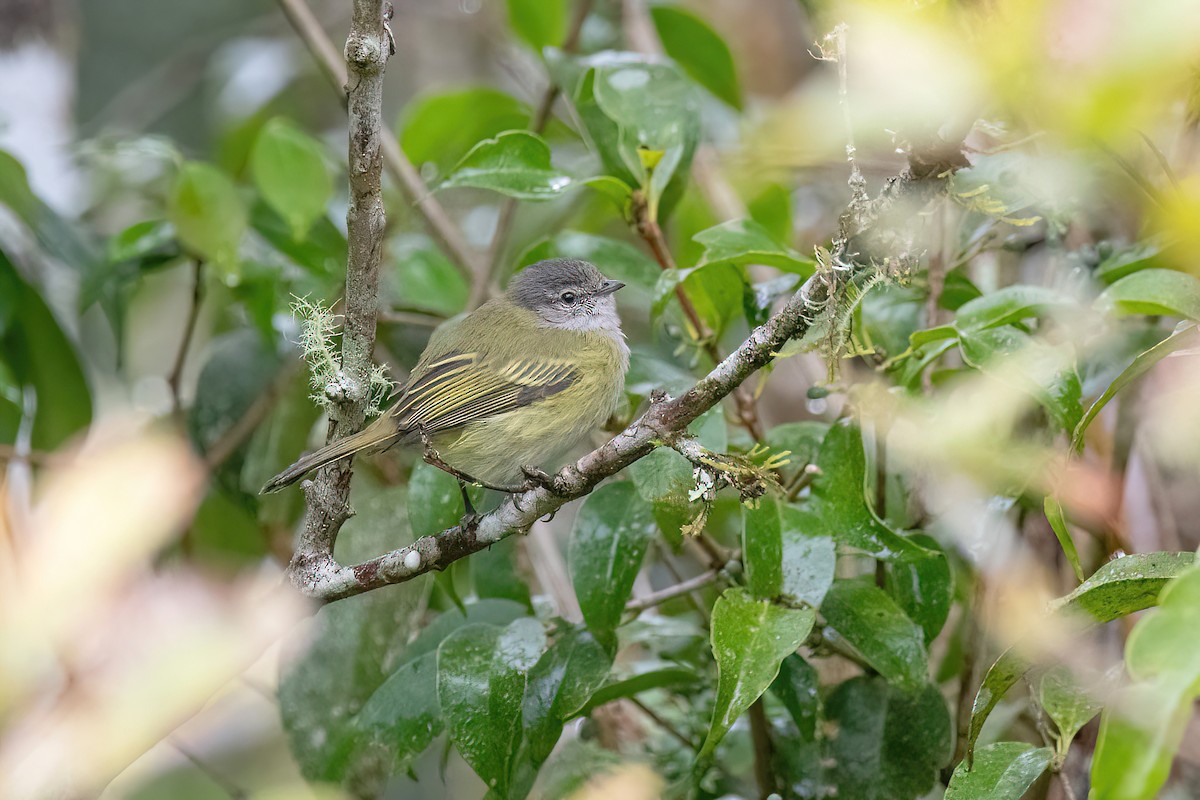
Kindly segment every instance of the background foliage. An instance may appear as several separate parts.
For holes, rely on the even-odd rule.
[[[321,348],[301,347],[301,324],[338,302],[346,264],[344,113],[274,4],[213,2],[171,10],[147,2],[34,6],[8,0],[11,40],[2,39],[0,161],[0,548],[0,783],[6,796],[211,797],[837,797],[858,799],[1185,798],[1200,794],[1197,526],[1200,167],[1200,9],[1190,0],[1075,2],[613,2],[576,5],[565,0],[397,3],[385,114],[401,147],[490,274],[477,275],[431,239],[413,202],[385,183],[389,221],[376,358],[399,383],[434,329],[525,265],[554,255],[586,258],[629,286],[619,299],[633,354],[621,425],[658,389],[678,395],[813,274],[854,267],[864,276],[814,314],[812,331],[690,431],[717,465],[705,471],[663,447],[547,522],[439,573],[315,609],[269,592],[290,557],[302,494],[256,495],[264,480],[325,437]],[[363,560],[454,524],[462,510],[453,480],[404,452],[357,462],[351,519],[337,543],[342,562]],[[871,232],[830,254],[844,210],[858,214],[902,172],[917,189],[896,194]],[[67,82],[59,118],[9,100],[30,64]],[[736,463],[771,486],[756,500],[715,482]],[[313,4],[336,42],[345,34],[348,7]],[[560,96],[544,126],[535,117],[547,83]],[[44,150],[56,124],[73,137]]]

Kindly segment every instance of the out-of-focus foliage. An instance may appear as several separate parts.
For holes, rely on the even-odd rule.
[[[0,794],[6,797],[685,797],[1146,800],[1200,795],[1198,588],[1200,229],[1200,8],[1194,0],[887,2],[595,1],[573,41],[574,0],[396,3],[385,112],[400,146],[491,275],[465,270],[424,230],[420,210],[385,179],[387,215],[376,359],[400,385],[436,327],[531,262],[583,257],[628,286],[617,296],[633,356],[617,424],[633,419],[657,392],[680,395],[802,286],[853,272],[847,289],[810,307],[808,333],[688,430],[703,459],[661,447],[550,520],[442,572],[312,610],[276,593],[305,504],[300,490],[260,497],[261,484],[327,434],[318,401],[337,368],[336,318],[346,265],[345,113],[274,4],[215,2],[176,8],[127,0],[79,6],[79,52],[40,39],[80,86],[69,150],[74,204],[0,124],[0,639]],[[400,449],[355,461],[354,516],[339,536],[337,558],[354,564],[457,523],[463,508],[455,480]],[[314,3],[336,41],[349,11]],[[546,126],[533,129],[545,86],[558,95]],[[726,486],[750,475],[766,489],[757,499]],[[0,91],[0,114],[21,121],[38,109],[11,106]]]

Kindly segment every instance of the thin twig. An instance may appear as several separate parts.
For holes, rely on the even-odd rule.
[[[470,248],[461,232],[440,203],[430,192],[417,170],[400,148],[396,134],[381,122],[380,147],[385,167],[397,183],[408,201],[415,204],[423,217],[431,234],[458,269],[471,282],[486,274],[487,266],[479,255]],[[278,0],[280,7],[302,41],[306,44],[322,72],[338,92],[345,103],[348,91],[354,88],[349,85],[345,59],[336,50],[327,34],[304,0]]]
[[[777,782],[772,768],[773,758],[773,746],[770,735],[770,724],[766,714],[763,698],[761,696],[750,706],[749,715],[752,742],[754,747],[754,771],[760,797],[764,800],[777,792]]]
[[[699,748],[697,744],[679,730],[673,724],[666,720],[651,709],[636,697],[628,697],[629,702],[635,706],[660,727],[676,739],[693,753],[698,752]]]
[[[181,385],[184,369],[198,319],[203,296],[203,262],[198,259],[194,261],[193,269],[192,290],[188,315],[185,324],[182,338],[175,357],[168,381],[172,399],[172,413],[177,416],[182,413]]]
[[[247,441],[280,400],[287,386],[298,371],[302,362],[292,361],[282,367],[266,388],[245,411],[242,416],[221,435],[207,450],[204,455],[205,466],[211,472],[230,458],[245,441]]]
[[[716,582],[720,577],[720,571],[713,569],[694,577],[648,595],[632,600],[626,604],[625,611],[635,613],[661,604],[682,595],[688,595],[692,592]]]
[[[492,289],[498,285],[500,269],[511,232],[519,202],[516,198],[507,198],[501,206],[494,235],[489,250],[489,265],[486,280],[472,283],[467,306],[468,310],[478,307]],[[548,125],[560,88],[550,79],[530,122],[530,131],[540,135]],[[564,52],[571,53],[577,48],[582,28],[595,0],[577,0],[572,18],[561,48]]]

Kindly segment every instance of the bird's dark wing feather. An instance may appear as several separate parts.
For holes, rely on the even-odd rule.
[[[392,412],[400,428],[412,430],[422,429],[430,433],[455,428],[492,416],[508,412],[561,392],[579,380],[579,370],[568,361],[517,359],[501,362],[487,361],[472,353],[452,353],[437,359],[414,375]]]

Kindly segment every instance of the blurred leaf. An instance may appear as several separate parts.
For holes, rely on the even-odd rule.
[[[1049,766],[1052,756],[1051,749],[1044,747],[1038,748],[1022,742],[1000,742],[981,748],[975,757],[971,766],[965,758],[955,769],[945,795],[945,800],[1020,800]]]
[[[1057,292],[1043,287],[1024,285],[1013,285],[988,293],[966,303],[958,309],[955,323],[958,329],[964,331],[976,331],[999,326],[1012,324],[1028,318],[1040,316],[1073,307],[1074,303],[1068,298]]]
[[[802,739],[809,741],[815,740],[820,711],[819,676],[816,669],[798,654],[793,653],[783,659],[777,676],[770,686],[771,692],[778,697],[788,711],[796,725]]]
[[[470,287],[465,277],[433,242],[423,235],[407,235],[397,239],[392,249],[397,265],[385,275],[385,296],[390,302],[403,308],[413,308],[451,317],[465,309]]]
[[[1061,666],[1056,666],[1049,669],[1042,675],[1037,687],[1039,703],[1048,716],[1053,720],[1059,732],[1059,752],[1065,754],[1068,746],[1082,727],[1099,713],[1102,706],[1078,685],[1070,670]]]
[[[701,681],[701,677],[693,668],[677,667],[665,667],[658,669],[652,669],[627,678],[603,685],[593,693],[591,698],[580,712],[585,714],[591,709],[621,698],[632,697],[651,689],[685,687],[693,685]]]
[[[661,223],[680,195],[699,135],[699,100],[694,86],[673,62],[650,60],[639,54],[607,51],[579,59],[551,49],[545,56],[553,78],[572,103],[608,175],[621,179],[628,185],[646,189],[651,207],[659,209],[658,218]],[[639,148],[664,154],[652,171],[648,171],[639,154]]]
[[[782,525],[779,505],[773,497],[765,496],[758,500],[756,506],[742,509],[742,556],[745,567],[747,587],[756,599],[773,599],[781,594],[783,587],[783,554]]]
[[[530,671],[523,706],[523,724],[532,762],[535,768],[544,762],[558,742],[564,722],[574,716],[590,699],[607,678],[612,662],[611,651],[602,646],[588,631],[581,628],[571,628],[560,635]]]
[[[0,149],[0,203],[8,207],[29,229],[42,249],[71,268],[85,271],[95,267],[101,259],[94,240],[78,226],[61,216],[38,198],[30,187],[24,166],[8,152]]]
[[[630,213],[633,190],[627,183],[619,178],[608,175],[601,175],[587,178],[580,182],[609,199],[614,203],[623,218],[627,218]]]
[[[1072,592],[1052,602],[1049,608],[1050,613],[1070,614],[1080,612],[1094,623],[1103,623],[1154,606],[1160,592],[1169,581],[1191,567],[1195,560],[1195,553],[1158,553],[1129,555],[1109,561]],[[968,754],[972,751],[985,721],[1004,695],[1029,669],[1030,665],[1020,654],[1017,646],[1005,651],[990,668],[984,678],[974,700],[968,739]]]
[[[591,234],[568,230],[559,232],[552,237],[541,240],[522,255],[517,263],[522,267],[546,259],[558,257],[585,260],[597,265],[607,277],[647,290],[654,288],[661,271],[657,264],[628,242]]]
[[[1200,320],[1200,279],[1184,273],[1165,269],[1146,269],[1129,275],[1113,283],[1097,300],[1097,306],[1126,314],[1165,315]]]
[[[782,660],[797,649],[810,632],[816,618],[812,609],[792,609],[753,599],[744,589],[733,588],[725,591],[714,604],[711,624],[713,653],[718,666],[717,694],[710,729],[696,760],[702,764],[713,752],[731,726],[768,688],[778,673]]]
[[[267,551],[264,533],[260,528],[252,504],[239,503],[217,487],[212,487],[201,502],[186,536],[189,547],[189,556],[205,566],[224,568],[244,567],[258,564]]]
[[[568,0],[507,0],[509,25],[519,38],[540,54],[545,46],[561,46],[567,31]]]
[[[863,551],[875,557],[890,560],[910,560],[930,557],[930,552],[895,532],[878,520],[866,504],[865,487],[865,461],[859,429],[855,426],[840,423],[831,426],[820,449],[816,463],[821,472],[811,484],[810,495],[794,508],[794,516],[790,523],[810,536],[830,536],[837,542]]]
[[[321,144],[289,122],[281,118],[275,118],[266,123],[259,133],[250,156],[250,170],[256,185],[265,202],[288,222],[295,240],[303,240],[314,222],[325,215],[326,208],[333,194],[333,182]]]
[[[1156,268],[1162,264],[1162,248],[1159,242],[1152,240],[1146,240],[1115,249],[1099,263],[1094,274],[1098,280],[1110,284],[1135,272],[1150,268]]]
[[[472,581],[477,595],[481,598],[507,599],[521,604],[532,611],[532,604],[529,587],[523,577],[517,570],[515,561],[517,539],[509,538],[493,544],[469,558]]]
[[[35,450],[54,451],[92,421],[91,391],[75,349],[49,308],[35,288],[22,279],[4,251],[0,250],[0,343],[0,367],[7,366],[8,377],[0,385],[10,384],[4,395],[17,395],[19,387],[36,393],[36,404],[32,421],[31,444]],[[18,418],[25,411],[18,405],[13,411]],[[10,396],[7,401],[15,404],[21,402]],[[9,434],[15,436],[17,428],[13,426]]]
[[[175,240],[175,231],[171,224],[163,220],[147,220],[132,225],[109,239],[107,246],[107,259],[110,264],[126,261],[165,260],[177,257],[179,253]]]
[[[922,627],[926,646],[930,646],[946,622],[954,599],[954,583],[950,564],[935,539],[925,534],[916,534],[912,540],[939,555],[913,562],[895,562],[888,567],[886,589],[906,615]]]
[[[1084,579],[1084,574],[1074,542],[1068,529],[1062,506],[1053,496],[1047,495],[1044,501],[1044,513],[1059,542],[1064,554],[1075,573],[1077,580],[1082,583]]]
[[[742,100],[733,58],[727,45],[709,25],[693,13],[675,5],[655,5],[650,9],[653,22],[666,53],[683,67],[689,76],[724,102],[737,109],[742,109]]]
[[[502,132],[522,128],[529,122],[531,112],[527,105],[505,93],[489,87],[470,87],[419,97],[406,107],[400,135],[401,147],[412,162],[419,166],[428,162],[436,165],[439,174],[443,174],[459,161],[481,140],[492,138]]]
[[[539,775],[537,796],[542,800],[581,800],[580,792],[586,792],[591,779],[600,779],[621,768],[626,763],[620,754],[593,741],[576,738],[566,742],[558,750]]]
[[[331,287],[343,279],[347,257],[347,245],[345,236],[327,216],[321,216],[311,225],[302,239],[295,239],[293,230],[284,219],[264,202],[258,201],[250,208],[250,226],[280,253],[290,259],[310,274],[320,279],[319,285]]]
[[[821,612],[827,623],[824,635],[828,641],[844,640],[887,680],[905,691],[915,691],[927,682],[928,663],[922,628],[912,621],[882,589],[858,579],[835,580],[821,604]]]
[[[815,262],[789,247],[774,241],[769,233],[756,221],[749,219],[740,219],[726,222],[696,234],[693,238],[704,247],[704,254],[697,267],[718,263],[751,264],[762,264],[776,267],[782,270],[808,276],[815,270]]]
[[[772,427],[766,434],[766,443],[775,451],[790,451],[789,468],[799,468],[816,461],[822,444],[830,428],[829,423],[813,420],[806,420],[798,422],[786,423]]]
[[[1104,392],[1088,409],[1074,430],[1072,441],[1075,452],[1082,452],[1087,429],[1098,414],[1116,394],[1149,370],[1154,365],[1172,353],[1184,347],[1191,346],[1197,342],[1197,328],[1194,324],[1177,329],[1167,338],[1136,356],[1132,361],[1107,388]]]
[[[788,186],[778,183],[770,183],[747,202],[747,209],[752,219],[760,225],[772,240],[784,243],[790,242],[793,238],[793,215],[791,191]]]
[[[1126,669],[1135,682],[1104,710],[1091,771],[1093,796],[1099,800],[1152,800],[1164,786],[1192,715],[1194,703],[1200,695],[1200,643],[1194,634],[1200,626],[1200,568],[1191,567],[1170,581],[1159,596],[1159,607],[1138,621],[1125,644]]]
[[[912,336],[919,326],[923,308],[921,296],[911,288],[885,285],[871,290],[864,296],[860,305],[862,333],[876,351],[888,356],[901,354],[909,347]]]
[[[745,283],[743,287],[743,309],[748,325],[754,327],[764,324],[770,317],[776,302],[794,293],[800,285],[803,279],[796,274],[786,274],[753,284]]]
[[[939,769],[950,760],[952,739],[950,715],[940,691],[929,683],[910,692],[899,691],[878,677],[855,677],[839,685],[825,703],[825,719],[836,725],[837,735],[829,742],[829,753],[834,763],[831,776],[840,796],[860,800],[916,800],[934,787]]]
[[[629,471],[639,495],[644,499],[656,504],[666,502],[681,504],[686,503],[687,492],[694,486],[691,463],[673,449],[661,447],[630,465]],[[689,433],[696,436],[701,445],[714,452],[724,452],[727,447],[727,430],[722,410],[718,406],[706,412],[688,427]]]
[[[947,272],[944,278],[943,287],[939,302],[940,307],[951,311],[955,311],[968,302],[982,296],[982,292],[970,279],[967,275],[965,267],[958,267]]]
[[[471,187],[492,190],[513,198],[536,201],[551,199],[563,193],[573,183],[569,175],[552,167],[550,149],[540,137],[527,131],[508,131],[479,143],[458,163],[437,189]]]
[[[604,484],[585,500],[573,525],[568,551],[568,562],[572,582],[588,627],[600,642],[608,645],[615,644],[615,633],[647,549],[654,535],[655,527],[651,505],[638,494],[632,481]]]
[[[187,162],[180,168],[168,200],[168,217],[173,224],[181,241],[191,251],[227,276],[236,274],[238,262],[238,249],[247,224],[247,213],[235,186],[225,174],[216,168],[200,162]]]
[[[437,651],[437,693],[443,717],[451,739],[462,756],[498,798],[523,798],[533,780],[532,766],[518,759],[522,736],[522,708],[530,672],[538,661],[546,645],[545,632],[536,620],[526,618],[516,620],[504,629],[483,625],[470,625],[460,628],[444,640]]]

